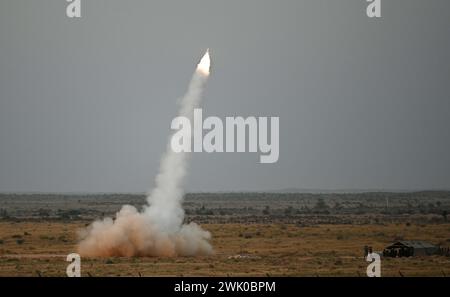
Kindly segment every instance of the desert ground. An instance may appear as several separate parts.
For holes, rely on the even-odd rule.
[[[363,247],[368,244],[376,251],[382,251],[384,247],[397,240],[422,240],[444,247],[450,246],[450,224],[447,220],[447,213],[450,208],[450,196],[448,192],[422,192],[418,193],[368,193],[346,194],[240,193],[188,194],[185,201],[186,221],[195,221],[212,234],[212,244],[216,253],[210,256],[165,258],[161,257],[149,257],[81,258],[81,276],[320,276],[365,276],[368,263],[364,259]],[[64,276],[68,263],[65,258],[69,253],[76,252],[77,232],[97,218],[113,215],[123,204],[128,203],[138,206],[144,204],[145,198],[141,195],[122,194],[110,195],[1,194],[0,199],[0,276]],[[381,258],[382,276],[450,276],[450,257],[441,255],[404,258]]]

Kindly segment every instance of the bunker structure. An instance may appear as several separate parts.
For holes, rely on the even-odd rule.
[[[386,247],[383,251],[383,257],[401,257],[422,256],[433,255],[439,253],[439,247],[427,242],[423,241],[398,241]]]

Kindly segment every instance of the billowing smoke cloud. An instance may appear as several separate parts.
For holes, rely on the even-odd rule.
[[[156,178],[156,186],[149,194],[147,198],[147,205],[140,211],[129,205],[124,205],[116,215],[116,219],[108,218],[94,222],[84,230],[80,231],[81,240],[78,245],[78,251],[82,256],[95,257],[122,256],[188,256],[209,254],[213,252],[209,242],[211,235],[195,223],[183,224],[184,218],[184,211],[182,207],[183,194],[183,182],[187,173],[188,159],[188,153],[176,153],[172,151],[169,140],[167,151],[161,160],[160,171]],[[180,101],[179,116],[183,116],[193,120],[193,111],[200,103],[203,89],[209,75],[210,61],[208,50],[198,65],[193,76],[186,94]]]

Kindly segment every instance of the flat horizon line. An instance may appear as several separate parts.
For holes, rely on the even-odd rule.
[[[284,189],[252,190],[227,190],[205,191],[186,191],[185,194],[208,193],[288,193],[311,194],[330,194],[334,193],[338,194],[347,193],[404,193],[431,192],[450,192],[450,189],[374,189],[318,189],[286,188]],[[123,195],[146,195],[148,192],[131,192],[87,191],[60,191],[62,192],[53,191],[0,191],[0,195],[5,194],[20,194],[24,195],[43,194],[48,194],[52,195],[56,194],[75,195],[100,195],[104,194],[106,195],[110,194]]]

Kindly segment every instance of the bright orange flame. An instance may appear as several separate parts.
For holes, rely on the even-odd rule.
[[[197,67],[197,70],[201,72],[203,75],[208,76],[209,76],[210,72],[210,59],[209,50],[208,48],[206,52],[200,61]]]

